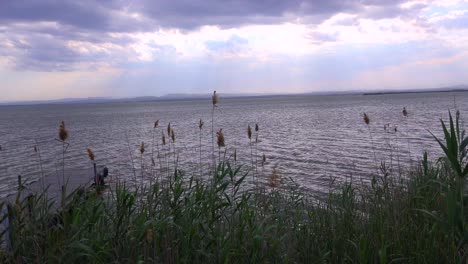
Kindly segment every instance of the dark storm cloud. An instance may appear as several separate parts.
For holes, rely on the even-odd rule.
[[[426,6],[421,4],[414,5],[410,8],[401,8],[401,4],[407,2],[407,0],[293,0],[286,1],[282,0],[264,0],[260,1],[244,0],[223,1],[212,0],[173,1],[161,0],[139,0],[131,8],[151,19],[157,26],[179,28],[190,30],[205,25],[216,25],[222,27],[233,27],[252,24],[275,24],[298,19],[302,22],[316,24],[325,20],[338,13],[347,13],[373,19],[378,19],[398,17],[408,17]]]
[[[294,18],[311,17],[317,17],[325,19],[339,12],[356,14],[375,18],[400,16],[408,11],[398,7],[404,0],[311,0],[307,1],[293,0],[288,1],[280,0],[264,0],[260,1],[244,0],[221,1],[217,0],[188,0],[180,1],[158,0],[141,0],[129,1],[117,0],[85,1],[65,0],[1,0],[0,5],[0,21],[4,24],[19,22],[55,22],[61,25],[66,25],[83,30],[120,32],[149,31],[154,30],[160,27],[190,29],[205,25],[217,25],[223,27],[233,27],[249,24],[271,24],[284,22]],[[138,13],[144,15],[137,18],[127,15],[133,13]],[[420,8],[419,5],[412,9]]]
[[[256,24],[276,24],[286,22],[297,22],[309,24],[317,24],[338,13],[354,14],[358,17],[377,19],[409,15],[407,10],[400,9],[401,0],[311,0],[307,1],[293,0],[233,0],[229,1],[209,0],[186,0],[180,1],[158,0],[136,0],[132,1],[120,0],[0,0],[0,48],[0,56],[9,56],[17,68],[26,69],[72,70],[74,65],[80,63],[92,64],[105,58],[112,60],[111,54],[99,52],[83,55],[68,45],[70,41],[80,41],[95,44],[109,43],[124,48],[136,41],[130,37],[117,37],[111,33],[153,32],[162,28],[175,28],[185,30],[194,30],[203,25],[214,25],[226,28]],[[233,39],[221,48],[226,51],[237,49],[242,46]],[[317,36],[319,41],[332,41],[333,36]],[[208,48],[212,48],[223,43],[206,43]],[[410,10],[415,11],[419,6]]]

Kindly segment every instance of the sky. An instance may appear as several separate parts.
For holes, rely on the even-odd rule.
[[[294,93],[361,90],[415,89],[468,84],[468,0],[311,0],[307,1],[293,0],[102,0],[0,0],[0,101],[44,100],[66,98],[156,96],[178,93],[211,93],[214,89],[221,93]]]

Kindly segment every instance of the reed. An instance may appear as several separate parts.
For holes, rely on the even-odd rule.
[[[212,126],[211,130],[212,138],[212,154],[213,164],[213,168],[215,168],[216,163],[215,156],[214,137],[215,133],[214,128],[214,115],[215,109],[218,105],[219,97],[215,90],[211,98],[212,106]]]
[[[65,202],[65,198],[67,194],[67,187],[69,179],[69,176],[65,182],[65,154],[68,147],[68,143],[66,142],[69,136],[68,130],[66,129],[65,122],[61,121],[59,126],[58,139],[61,142],[62,146],[62,183],[61,190],[62,188],[61,201],[62,208]]]
[[[250,126],[251,125],[248,125],[247,130],[247,136],[249,140],[250,154],[251,162],[251,166],[253,172],[254,168],[256,171],[254,164],[253,154],[252,141],[252,130]],[[252,174],[253,180],[255,183],[255,173]]]
[[[45,190],[45,176],[43,167],[43,163],[40,149],[39,148],[37,140],[33,140],[35,141],[34,150],[34,151],[36,155],[38,160],[37,161],[39,165],[40,171],[40,176],[41,186],[42,190]],[[1,146],[0,149],[1,151]]]
[[[410,132],[408,128],[408,122],[409,114],[406,108],[407,107],[403,107],[402,114],[404,122],[403,122],[405,126],[407,141],[408,151],[408,155],[410,163],[412,163],[412,157],[410,143]]]
[[[143,181],[144,179],[144,170],[145,172],[144,163],[144,158],[145,148],[145,144],[143,141],[140,145],[139,149],[140,155],[140,161],[141,177]]]
[[[370,139],[371,143],[372,150],[374,159],[374,165],[377,171],[379,170],[379,168],[377,164],[377,158],[374,143],[371,129],[370,124],[370,119],[367,113],[363,113],[363,120],[366,125],[368,129]]]
[[[95,160],[95,155],[91,148],[87,148],[87,153],[88,157],[92,163],[93,166],[94,180],[95,185],[98,185],[99,183],[99,181],[97,175],[97,166]]]
[[[225,141],[224,134],[222,130],[223,129],[218,129],[220,130],[216,132],[217,139],[218,151],[218,162],[221,163],[221,148],[224,147],[225,147]]]
[[[202,129],[204,125],[204,123],[202,119],[200,119],[198,124],[199,132],[199,163],[200,177],[204,176],[203,175],[202,170]]]

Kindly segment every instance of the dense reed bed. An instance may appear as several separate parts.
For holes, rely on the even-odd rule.
[[[327,195],[318,199],[295,184],[292,178],[286,179],[274,169],[271,175],[264,175],[257,160],[257,147],[251,143],[258,138],[259,127],[256,123],[254,131],[248,124],[246,137],[250,142],[251,164],[238,164],[236,154],[226,156],[226,139],[222,129],[215,130],[215,110],[218,105],[218,96],[213,94],[211,160],[204,162],[216,165],[204,170],[201,158],[202,147],[200,142],[200,164],[191,171],[185,171],[178,167],[175,131],[169,124],[167,128],[168,143],[163,131],[160,146],[154,138],[160,134],[159,123],[155,122],[151,152],[145,142],[139,145],[140,157],[131,163],[141,163],[141,177],[151,177],[150,181],[136,185],[137,173],[134,169],[135,182],[117,183],[103,190],[101,186],[67,192],[65,187],[59,204],[48,196],[47,188],[42,192],[24,197],[20,189],[14,202],[0,205],[6,212],[0,221],[8,227],[2,233],[3,247],[0,252],[0,262],[7,263],[275,263],[466,263],[468,246],[468,213],[465,179],[468,173],[467,142],[458,111],[454,119],[450,113],[448,124],[441,122],[445,139],[434,138],[446,155],[440,158],[424,153],[411,170],[398,171],[400,177],[393,177],[385,163],[381,162],[369,185],[351,180],[343,183],[331,183]],[[151,155],[151,163],[145,171],[145,155]],[[259,184],[256,180],[261,174],[268,184]],[[93,150],[87,150],[90,160],[95,164]],[[364,123],[369,126],[371,119],[364,113]],[[369,128],[370,146],[374,148],[372,132]],[[60,137],[66,152],[66,137]],[[201,131],[204,123],[201,119],[198,125]],[[374,154],[369,160],[378,163]],[[67,181],[64,169],[62,181]],[[267,159],[263,153],[261,164]],[[61,132],[66,125],[61,123]]]

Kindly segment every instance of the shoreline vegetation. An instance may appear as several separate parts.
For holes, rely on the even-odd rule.
[[[466,187],[468,172],[468,140],[458,111],[445,122],[440,120],[444,138],[433,137],[444,153],[443,157],[432,157],[426,151],[408,171],[401,168],[400,160],[414,158],[394,153],[397,160],[390,165],[376,159],[372,131],[372,116],[362,112],[363,125],[368,127],[370,147],[373,153],[368,159],[374,169],[369,185],[351,178],[344,182],[332,182],[324,197],[317,199],[298,186],[292,178],[286,179],[274,167],[271,173],[264,174],[265,154],[257,152],[262,124],[246,124],[246,139],[250,144],[250,162],[242,165],[238,160],[237,151],[227,152],[228,142],[221,127],[217,127],[219,100],[217,92],[212,95],[211,127],[200,120],[196,124],[200,131],[199,156],[194,152],[194,160],[199,159],[199,166],[186,169],[179,167],[177,133],[170,123],[164,128],[155,121],[151,142],[141,142],[138,147],[138,155],[134,156],[131,145],[127,141],[133,172],[128,181],[105,186],[99,185],[68,190],[69,177],[66,173],[66,155],[69,131],[64,122],[60,122],[58,140],[62,146],[62,171],[57,174],[57,182],[63,187],[59,199],[51,199],[41,171],[42,191],[24,197],[25,187],[20,182],[15,201],[0,203],[1,242],[0,263],[280,263],[468,263],[468,197]],[[202,129],[211,129],[211,145],[202,145]],[[97,178],[95,157],[93,149],[85,149]],[[397,126],[385,125],[385,131],[393,131],[397,140]],[[210,153],[209,160],[202,160],[202,151]],[[41,162],[40,149],[35,145],[34,150]],[[406,118],[411,114],[404,108],[401,114]],[[258,179],[263,177],[265,185]]]

